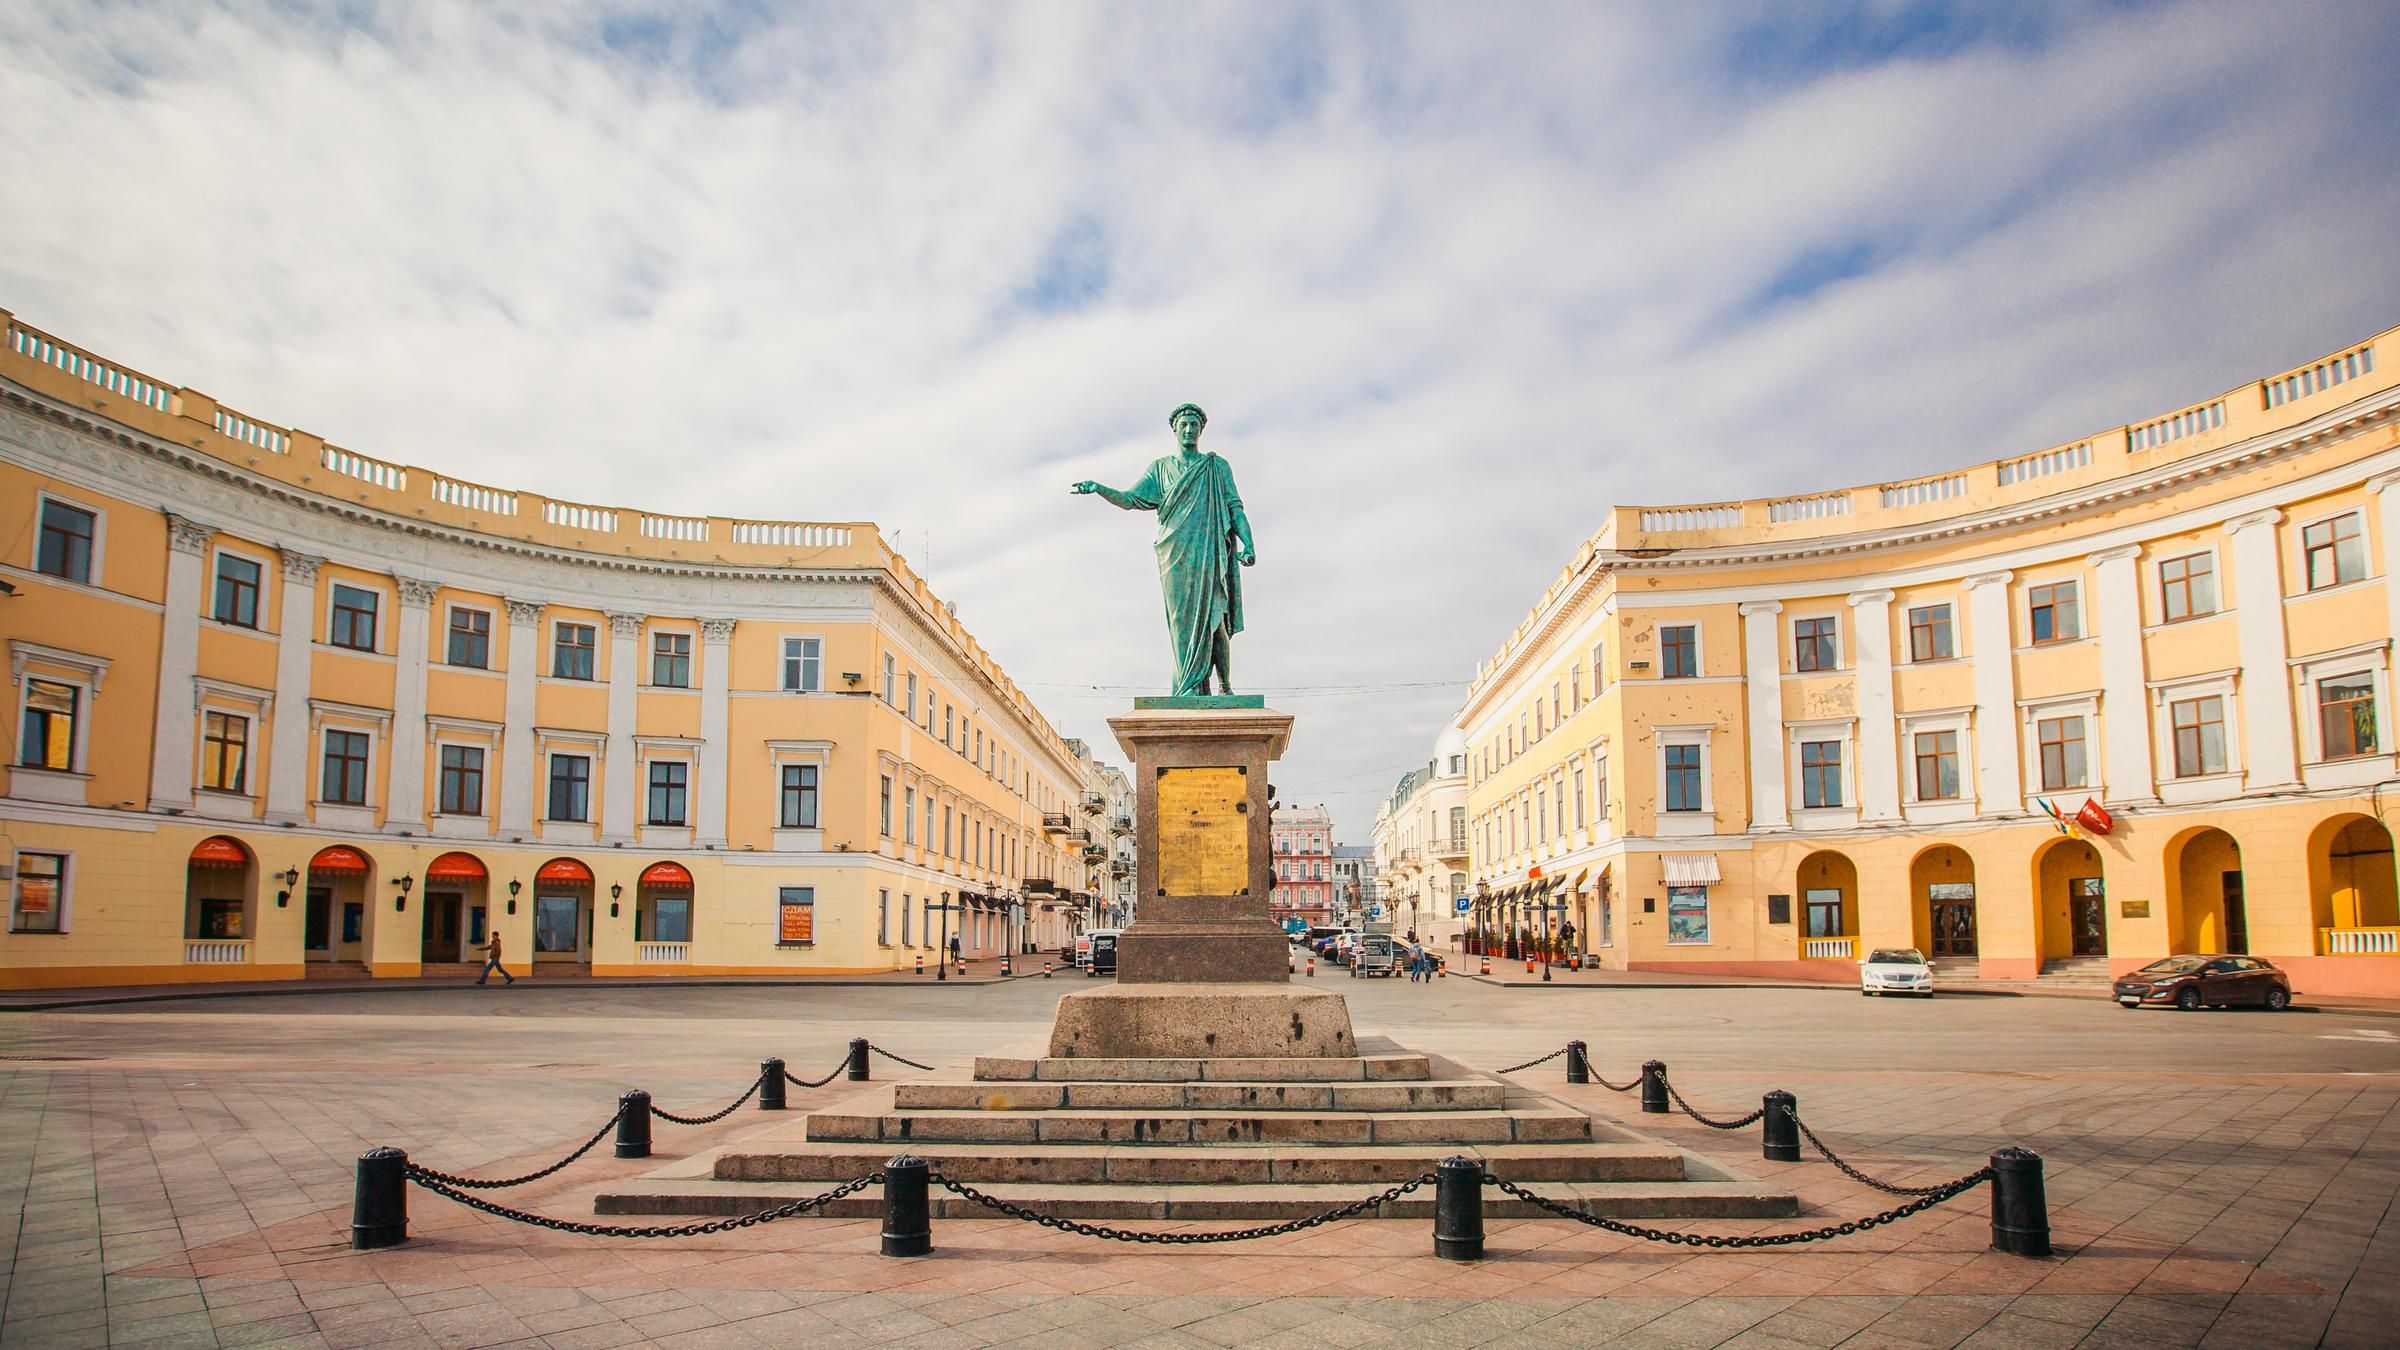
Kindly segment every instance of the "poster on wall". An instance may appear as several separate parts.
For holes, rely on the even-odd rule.
[[[781,890],[779,909],[778,940],[779,944],[807,944],[813,942],[813,888],[788,887]]]
[[[1708,892],[1706,887],[1669,887],[1667,913],[1667,941],[1679,944],[1706,944],[1709,940]]]

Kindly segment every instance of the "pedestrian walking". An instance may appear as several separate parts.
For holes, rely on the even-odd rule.
[[[954,965],[962,960],[961,954],[962,946],[960,936],[954,933],[950,935],[949,942],[950,956]]]
[[[1423,945],[1412,939],[1408,949],[1411,982],[1429,981],[1429,962]]]
[[[503,975],[507,983],[513,985],[514,977],[505,968],[502,963],[502,941],[495,928],[483,949],[487,955],[487,961],[476,983],[481,986],[487,983],[489,975],[496,970]]]

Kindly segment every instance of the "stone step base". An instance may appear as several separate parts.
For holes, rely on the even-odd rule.
[[[884,1114],[812,1113],[806,1121],[808,1141],[881,1142],[1207,1144],[1219,1146],[1263,1144],[1447,1144],[1585,1142],[1592,1138],[1591,1118],[1573,1110],[1518,1110],[1312,1113],[1284,1112],[1189,1111],[1170,1114],[1102,1110],[926,1111]]]
[[[1052,1111],[1082,1109],[1174,1112],[1227,1111],[1347,1111],[1372,1112],[1495,1110],[1502,1108],[1507,1085],[1489,1078],[1415,1081],[1243,1082],[1217,1081],[1185,1082],[909,1081],[896,1084],[896,1109],[903,1111]]]
[[[1143,1059],[1067,1058],[1043,1056],[977,1056],[973,1063],[973,1079],[985,1082],[1254,1082],[1424,1081],[1433,1077],[1429,1058],[1423,1054],[1369,1052],[1361,1055],[1315,1058],[1161,1058]]]
[[[1129,1185],[1083,1186],[968,1182],[997,1198],[1070,1219],[1284,1220],[1315,1215],[1353,1202],[1374,1191],[1374,1185]],[[1542,1196],[1574,1205],[1587,1214],[1620,1219],[1755,1219],[1792,1217],[1800,1212],[1796,1197],[1753,1181],[1603,1182],[1519,1182]],[[823,1182],[736,1182],[639,1179],[618,1183],[595,1198],[596,1214],[719,1217],[754,1212],[829,1189]],[[929,1198],[935,1219],[1006,1218],[935,1185]],[[1431,1220],[1435,1187],[1430,1183],[1407,1196],[1378,1208],[1371,1217]],[[869,1218],[882,1214],[880,1189],[872,1188],[807,1214],[839,1218]],[[1539,1208],[1487,1188],[1484,1213],[1491,1217],[1546,1217]],[[864,1165],[851,1176],[874,1170]]]
[[[968,1184],[1141,1185],[1390,1184],[1432,1171],[1445,1156],[1479,1157],[1498,1174],[1523,1182],[1682,1182],[1686,1175],[1683,1154],[1647,1143],[1596,1143],[1570,1146],[1501,1144],[1272,1149],[1183,1146],[1035,1145],[920,1145],[909,1150]],[[840,1182],[876,1169],[895,1152],[883,1143],[827,1143],[770,1151],[728,1150],[715,1156],[712,1181]]]

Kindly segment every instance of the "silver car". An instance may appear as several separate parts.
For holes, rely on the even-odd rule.
[[[1862,995],[1904,994],[1928,997],[1933,995],[1933,966],[1916,948],[1873,949],[1861,964]]]

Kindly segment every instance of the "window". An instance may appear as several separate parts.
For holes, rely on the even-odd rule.
[[[1590,653],[1590,660],[1592,676],[1592,694],[1596,699],[1605,690],[1605,642],[1592,646]]]
[[[955,747],[956,741],[955,708],[946,703],[943,707],[943,722],[942,739],[945,746]]]
[[[1570,668],[1569,677],[1570,708],[1578,710],[1585,704],[1583,677],[1584,673],[1581,666]]]
[[[554,627],[553,677],[580,680],[595,679],[596,629],[595,625],[561,622]]]
[[[439,813],[446,815],[481,815],[484,775],[484,750],[479,747],[444,745],[440,747]]]
[[[903,676],[903,700],[900,706],[904,718],[912,716],[917,704],[917,675],[912,671]]]
[[[934,844],[934,820],[935,802],[931,791],[926,792],[922,815],[922,839],[925,846],[929,848]]]
[[[2077,599],[2077,583],[2071,581],[2029,587],[2031,639],[2036,644],[2072,640],[2081,637]]]
[[[1958,745],[1959,733],[1953,730],[1918,732],[1913,738],[1914,750],[1916,798],[1921,801],[1952,800],[1960,796]]]
[[[691,930],[691,898],[687,895],[658,895],[652,901],[652,931],[648,940],[656,942],[689,943]],[[640,916],[637,910],[637,930]],[[640,940],[639,931],[635,936]]]
[[[902,843],[915,844],[918,839],[915,820],[916,789],[912,786],[903,788],[903,800],[901,813]]]
[[[786,692],[815,692],[821,690],[822,640],[814,637],[788,637],[783,640],[782,687]]]
[[[655,760],[649,763],[646,824],[662,826],[681,826],[686,824],[689,765],[684,761]]]
[[[912,896],[904,893],[901,898],[900,915],[900,932],[899,945],[903,947],[913,946],[913,920],[915,904]]]
[[[326,803],[344,805],[364,805],[367,801],[367,779],[369,748],[369,736],[362,732],[327,730],[324,734],[324,742],[320,800]]]
[[[1661,674],[1663,678],[1688,678],[1698,675],[1697,650],[1697,628],[1693,625],[1676,625],[1661,628]]]
[[[893,781],[890,775],[881,775],[880,780],[879,813],[879,834],[885,838],[890,838],[893,833]]]
[[[1842,744],[1838,741],[1808,741],[1801,744],[1802,807],[1807,808],[1838,808],[1844,805],[1842,762]]]
[[[2040,782],[2043,790],[2053,791],[2087,786],[2087,766],[2084,717],[2079,716],[2037,719],[2036,736],[2040,768]]]
[[[11,901],[10,930],[19,933],[55,933],[64,931],[63,914],[67,857],[56,853],[20,852],[15,857],[17,873]]]
[[[897,678],[896,658],[887,652],[882,659],[882,698],[889,705],[896,703]]]
[[[1572,768],[1572,790],[1574,806],[1574,826],[1580,830],[1586,826],[1585,769],[1583,763],[1579,761]],[[1460,808],[1453,808],[1452,833],[1454,837],[1461,833],[1458,821]]]
[[[660,632],[653,635],[653,665],[650,682],[657,688],[690,688],[691,637],[688,633]]]
[[[783,765],[780,772],[779,817],[780,827],[788,829],[814,829],[819,825],[819,766],[808,764]]]
[[[87,583],[91,580],[92,557],[98,519],[97,514],[54,499],[42,502],[36,561],[37,571],[73,581]]]
[[[203,786],[215,790],[234,793],[246,793],[246,778],[249,719],[236,715],[213,711],[204,713]]]
[[[2322,758],[2329,759],[2375,753],[2378,745],[2375,723],[2373,680],[2370,674],[2361,672],[2323,679],[2318,682]]]
[[[891,892],[887,889],[878,889],[878,913],[877,944],[885,946],[890,945]]]
[[[2365,562],[2359,516],[2354,512],[2306,526],[2303,531],[2304,560],[2307,589],[2314,590],[2358,580],[2364,576]]]
[[[1795,651],[1794,669],[1801,672],[1831,671],[1837,668],[1839,662],[1836,620],[1831,617],[1798,618],[1794,624]]]
[[[589,796],[591,759],[588,755],[570,754],[552,754],[550,758],[550,778],[547,820],[563,822],[587,822],[589,818]]]
[[[453,606],[449,611],[446,663],[452,666],[475,669],[489,669],[492,614],[488,611]]]
[[[332,603],[329,641],[331,645],[362,651],[376,651],[376,624],[380,597],[379,593],[336,583],[332,588]]]
[[[217,621],[249,628],[258,627],[257,613],[263,567],[257,561],[221,552],[217,556],[213,616]]]
[[[1703,945],[1709,942],[1708,888],[1704,886],[1669,886],[1667,903],[1667,940],[1670,944]]]
[[[1956,656],[1952,606],[1945,603],[1911,608],[1908,612],[1910,647],[1910,658],[1914,663],[1952,659]]]
[[[2202,552],[2161,561],[2159,565],[2163,618],[2169,622],[2213,614],[2217,609],[2213,553]]]
[[[1663,747],[1666,811],[1703,811],[1701,769],[1701,747],[1694,745],[1671,745]]]
[[[813,945],[814,887],[779,887],[777,942],[779,946]]]
[[[68,772],[74,770],[81,691],[75,686],[37,679],[27,679],[22,719],[19,766]]]
[[[2208,696],[2173,702],[2170,707],[2170,724],[2173,736],[2175,774],[2179,778],[2226,772],[2226,762],[2222,696]]]

